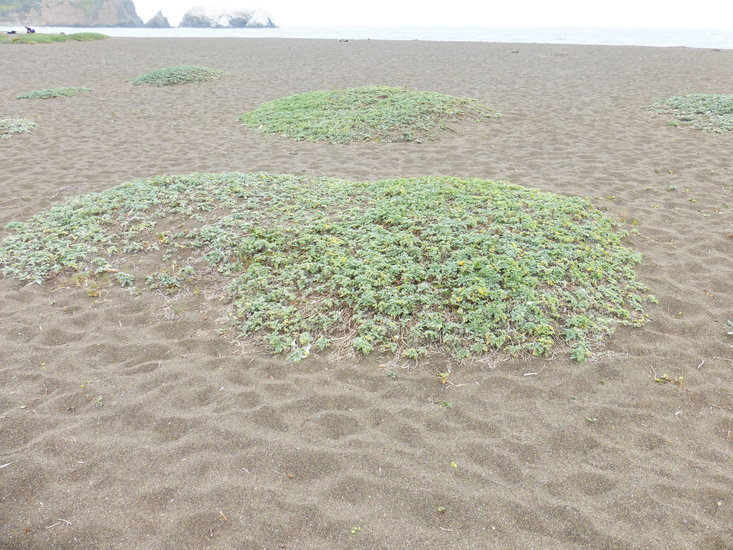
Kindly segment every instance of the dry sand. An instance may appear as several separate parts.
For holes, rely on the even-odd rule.
[[[112,39],[100,42],[0,47],[0,118],[28,117],[39,124],[33,131],[0,141],[0,223],[25,219],[73,194],[102,190],[135,178],[188,172],[265,171],[362,179],[430,175],[478,176],[588,198],[635,234],[627,241],[644,255],[637,272],[660,302],[647,308],[652,321],[641,329],[620,328],[595,360],[579,365],[561,354],[549,359],[515,359],[458,366],[445,387],[435,374],[446,365],[431,359],[390,379],[376,357],[330,361],[315,356],[295,365],[217,336],[216,304],[185,293],[174,298],[146,292],[136,298],[117,288],[92,298],[85,287],[28,284],[0,277],[0,548],[733,548],[733,339],[725,322],[733,316],[733,137],[674,127],[643,108],[663,97],[695,92],[733,92],[733,51],[661,48],[507,44],[251,39]],[[476,98],[504,114],[483,127],[463,128],[435,143],[330,145],[293,142],[246,131],[235,118],[262,101],[299,92],[372,84],[398,85]],[[201,64],[229,73],[217,82],[173,88],[134,87],[126,81],[150,70],[177,64]],[[31,101],[14,99],[27,91],[60,86],[88,86],[94,91],[71,98]],[[682,387],[653,381],[664,374],[685,379]]]

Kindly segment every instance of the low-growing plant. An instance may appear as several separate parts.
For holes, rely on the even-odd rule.
[[[733,130],[733,94],[726,95],[720,94],[690,94],[686,95],[671,97],[660,101],[648,108],[655,112],[672,114],[680,123],[709,132],[722,133]]]
[[[200,83],[219,78],[224,73],[220,70],[206,67],[189,65],[180,65],[178,66],[169,67],[154,70],[130,80],[131,84],[138,85],[145,84],[158,87],[194,83]]]
[[[665,384],[669,383],[681,387],[683,386],[684,380],[682,376],[673,379],[668,374],[663,374],[662,376],[655,378],[655,382],[661,384]]]
[[[75,33],[67,34],[61,33],[57,34],[45,33],[29,33],[7,34],[0,34],[0,44],[5,43],[24,44],[51,43],[75,41],[89,41],[100,40],[109,38],[109,36],[99,33],[85,32],[83,33]]]
[[[575,360],[583,361],[617,325],[639,325],[645,322],[643,286],[636,281],[633,267],[641,257],[621,243],[625,235],[586,200],[486,180],[437,177],[360,182],[289,175],[230,173],[156,177],[116,186],[104,192],[73,197],[26,221],[7,224],[9,235],[0,242],[0,268],[4,275],[38,282],[72,273],[118,273],[109,279],[126,286],[145,279],[150,287],[176,293],[195,280],[197,288],[229,298],[228,319],[238,334],[298,360],[317,350],[349,347],[365,355],[376,350],[414,359],[435,352],[462,358],[500,351],[546,356],[564,342]]]
[[[82,92],[90,92],[91,88],[81,87],[60,87],[58,88],[44,89],[32,91],[26,93],[18,96],[17,99],[45,99],[63,97],[72,97]]]
[[[0,119],[0,137],[7,138],[14,134],[26,132],[37,126],[35,122],[24,118],[22,119]]]
[[[118,272],[114,275],[119,284],[123,287],[133,287],[135,282],[135,276],[131,274],[123,272]]]
[[[371,141],[393,142],[402,141],[419,141],[436,138],[436,131],[448,128],[449,123],[461,119],[483,120],[496,114],[489,109],[481,105],[475,100],[433,92],[383,86],[367,86],[343,90],[314,91],[278,99],[264,103],[241,117],[242,122],[251,129],[265,133],[272,133],[300,140],[340,143]]]

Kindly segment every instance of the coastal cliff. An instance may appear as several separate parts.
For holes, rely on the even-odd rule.
[[[137,14],[132,0],[87,0],[82,2],[71,0],[5,0],[0,6],[0,25],[58,26],[69,27],[136,27],[143,26],[143,22]]]
[[[198,6],[188,11],[184,16],[179,25],[181,27],[216,28],[271,28],[276,26],[270,14],[264,10],[258,8],[249,10],[233,10],[211,6]]]
[[[145,23],[145,26],[149,28],[170,28],[171,26],[167,18],[163,15],[162,11],[159,10],[154,17],[153,17]]]

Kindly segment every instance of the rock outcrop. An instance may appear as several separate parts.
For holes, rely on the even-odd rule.
[[[145,27],[152,28],[170,28],[171,26],[168,20],[162,13],[162,11],[158,11],[155,16],[154,16],[149,20],[145,23]]]
[[[89,0],[82,2],[71,0],[7,0],[0,5],[0,25],[52,26],[73,27],[136,27],[143,26],[143,22],[137,14],[132,0]]]
[[[216,28],[255,28],[276,27],[269,13],[261,9],[243,10],[235,10],[214,7],[198,6],[188,11],[181,20],[179,27]]]

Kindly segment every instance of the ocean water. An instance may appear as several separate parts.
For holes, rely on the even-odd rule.
[[[733,49],[733,30],[614,28],[549,27],[384,27],[334,26],[286,26],[272,29],[208,29],[186,28],[157,29],[139,28],[93,28],[37,27],[37,32],[65,33],[82,32],[98,32],[117,37],[266,37],[319,39],[460,41],[518,43],[586,44],[607,45],[631,45],[661,47],[679,47]],[[17,32],[24,32],[25,28],[17,27]]]

